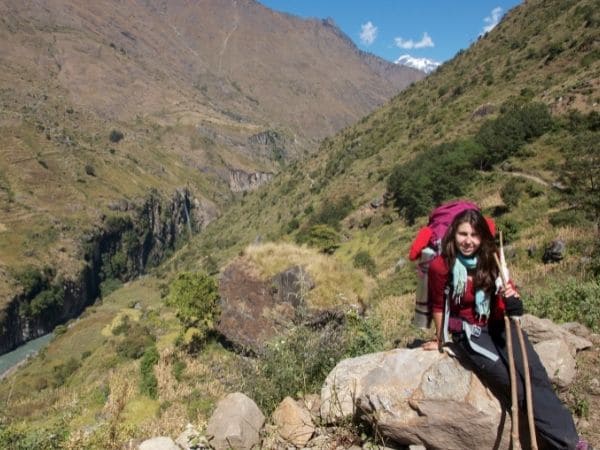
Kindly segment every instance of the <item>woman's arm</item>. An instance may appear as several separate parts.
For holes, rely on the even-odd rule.
[[[422,347],[425,350],[439,350],[439,343],[442,338],[441,333],[442,335],[442,326],[443,312],[433,312],[432,316],[436,331],[436,335],[435,340],[429,341],[423,344]]]

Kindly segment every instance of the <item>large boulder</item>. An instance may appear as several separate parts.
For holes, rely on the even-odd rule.
[[[437,352],[418,349],[398,349],[387,352],[376,353],[341,361],[327,377],[321,392],[321,416],[332,422],[355,415],[371,423],[383,439],[402,445],[423,445],[430,449],[460,450],[468,448],[484,448],[509,449],[510,418],[497,399],[479,380],[473,373],[463,367],[455,358]]]
[[[223,273],[220,279],[219,289],[221,300],[221,315],[216,330],[238,351],[251,354],[259,354],[269,340],[289,327],[295,316],[295,310],[293,304],[287,301],[280,301],[274,290],[271,282],[262,280],[256,275],[256,271],[242,261],[238,260],[229,265]]]
[[[551,381],[558,386],[562,388],[568,387],[574,379],[576,374],[576,363],[575,358],[571,355],[569,347],[565,341],[561,339],[553,339],[546,341],[540,342],[534,345],[534,347],[542,362]]]
[[[531,342],[535,344],[545,341],[559,339],[565,341],[572,356],[575,356],[576,352],[582,350],[592,347],[592,342],[582,337],[575,335],[566,328],[558,325],[547,319],[542,319],[526,313],[521,319],[522,330],[526,331]]]
[[[219,401],[215,410],[208,423],[207,430],[207,436],[212,437],[211,444],[215,450],[227,450],[231,449],[242,450],[249,450],[260,443],[259,433],[264,424],[265,418],[263,414],[253,400],[241,393],[233,393],[228,395],[223,399]]]

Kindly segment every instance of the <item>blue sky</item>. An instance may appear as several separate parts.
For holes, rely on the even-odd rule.
[[[483,31],[485,27],[493,26],[502,15],[522,1],[518,0],[330,0],[257,0],[262,4],[272,9],[285,12],[305,18],[332,18],[335,22],[354,42],[360,49],[370,52],[390,61],[394,61],[404,54],[419,58],[426,58],[441,62],[452,58],[458,50],[469,47]]]

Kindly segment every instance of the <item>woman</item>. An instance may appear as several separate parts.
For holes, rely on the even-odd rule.
[[[475,210],[466,210],[455,217],[442,243],[442,254],[432,261],[428,274],[428,287],[431,301],[437,341],[429,342],[422,346],[427,350],[438,349],[438,342],[446,342],[450,333],[460,352],[471,364],[475,372],[506,405],[510,405],[510,382],[506,348],[503,315],[518,316],[523,315],[523,307],[519,295],[512,284],[505,289],[500,287],[494,255],[497,251],[494,239],[482,214]],[[525,335],[531,379],[534,417],[540,448],[563,449],[585,449],[585,442],[579,442],[571,415],[556,396],[540,359]],[[524,408],[523,368],[519,345],[514,345],[514,358],[517,370],[519,405]],[[513,328],[513,342],[519,342]]]

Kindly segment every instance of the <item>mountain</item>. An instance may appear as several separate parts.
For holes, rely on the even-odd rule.
[[[31,265],[38,268],[58,262],[60,276],[71,278],[86,265],[81,241],[106,226],[106,218],[133,210],[155,189],[163,199],[177,196],[176,189],[187,189],[186,202],[202,215],[199,229],[223,211],[237,193],[257,188],[289,162],[315,152],[318,141],[357,120],[424,75],[418,71],[399,67],[358,50],[332,21],[304,20],[269,10],[254,0],[148,1],[116,1],[46,0],[32,3],[4,0],[0,2],[0,127],[0,232],[5,238],[0,245],[0,303],[14,295],[13,274]]]
[[[396,64],[416,69],[424,72],[428,74],[432,72],[438,68],[441,64],[441,63],[425,58],[416,58],[407,54],[399,57],[395,62]]]

